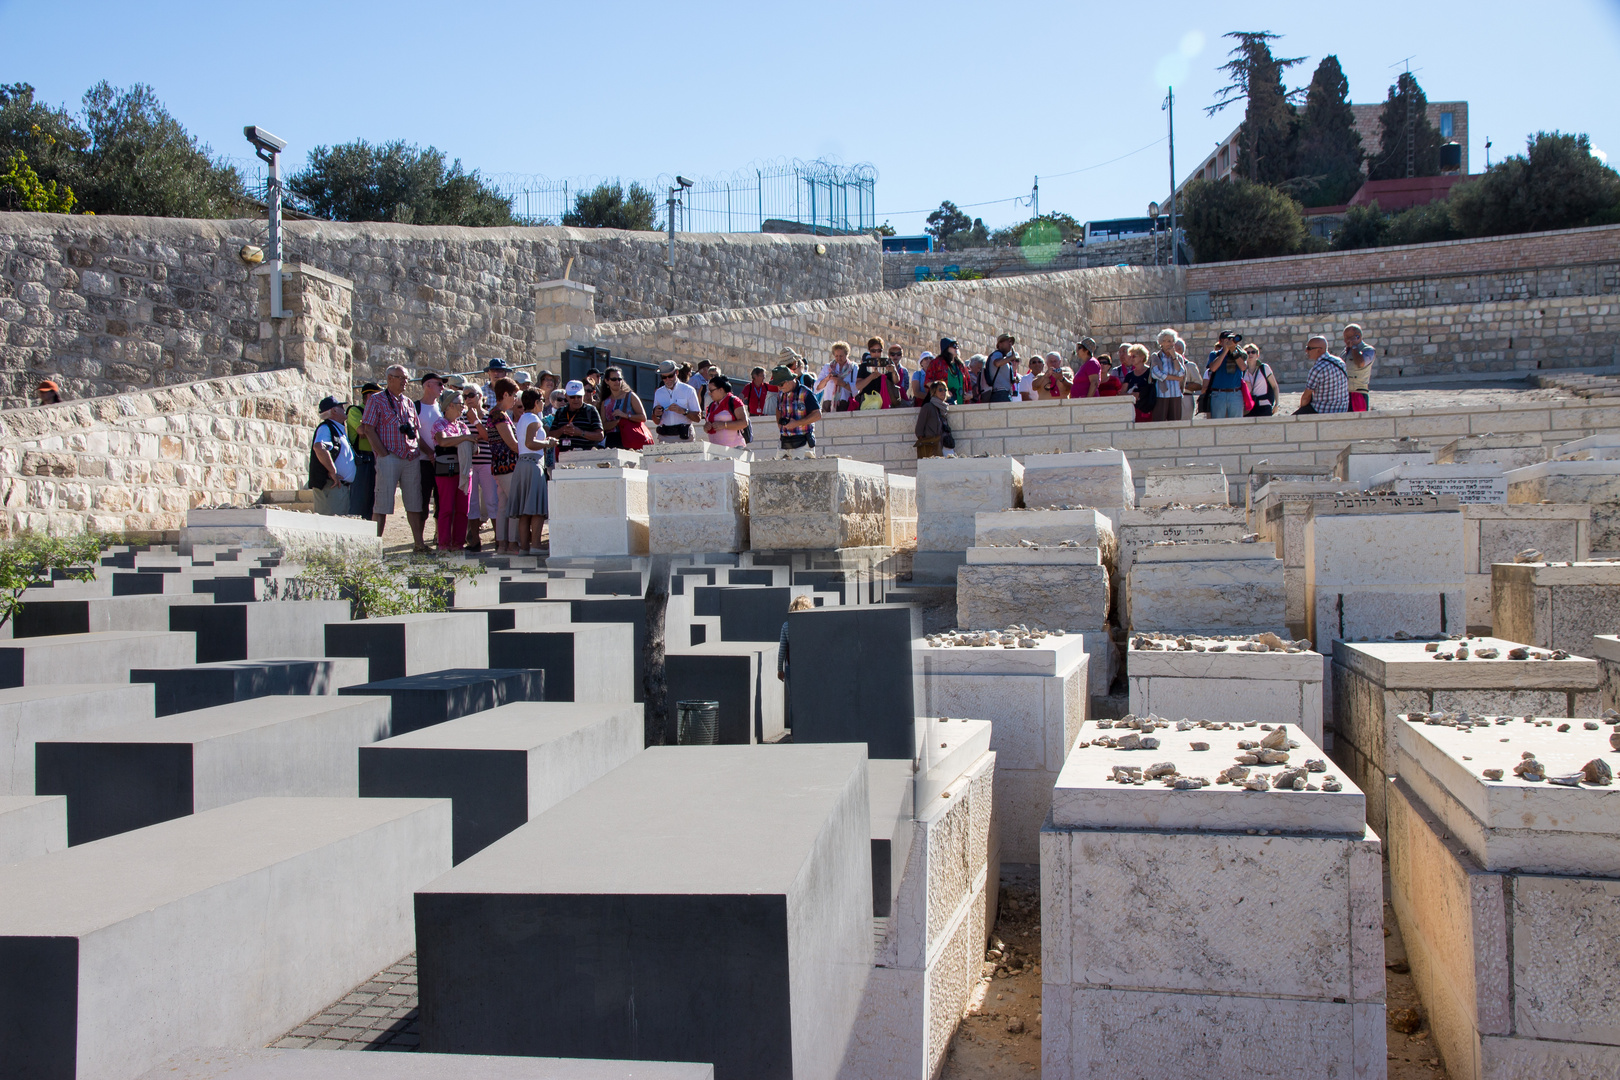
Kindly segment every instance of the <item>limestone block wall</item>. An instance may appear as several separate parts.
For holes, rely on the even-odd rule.
[[[250,505],[265,490],[303,487],[307,474],[307,446],[315,424],[316,389],[300,370],[289,368],[47,406],[0,412],[0,536],[29,529],[65,535],[90,529],[113,532],[161,532],[181,529],[188,509],[204,505]]]
[[[975,248],[922,254],[886,253],[882,256],[883,282],[886,288],[901,288],[916,282],[916,267],[923,266],[937,276],[950,267],[977,272],[989,277],[1015,276],[1091,267],[1138,266],[1154,266],[1155,247],[1151,235],[1088,245],[1066,242],[1056,246],[1039,245],[1026,248],[1020,246]],[[1168,239],[1162,236],[1157,250],[1159,263],[1168,261]]]
[[[69,396],[88,397],[272,367],[260,348],[251,267],[239,257],[244,245],[265,243],[265,222],[0,213],[0,405],[20,404],[39,377],[60,377]],[[535,333],[533,287],[564,275],[597,286],[597,314],[610,320],[661,315],[670,310],[670,285],[663,234],[553,228],[482,229],[296,221],[285,225],[286,257],[354,282],[353,344],[356,375],[370,376],[391,362],[471,370],[475,357],[503,356],[517,364],[556,358],[556,344]],[[685,312],[866,293],[881,290],[881,253],[873,239],[753,234],[684,234],[677,237],[674,311]]]

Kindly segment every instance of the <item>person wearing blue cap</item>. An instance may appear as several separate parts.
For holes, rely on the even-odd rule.
[[[493,386],[497,380],[511,376],[512,370],[504,359],[497,357],[489,360],[485,370],[486,383],[482,388],[485,410],[494,409],[498,404]]]
[[[313,491],[315,513],[334,517],[349,512],[350,486],[355,479],[356,467],[355,455],[348,437],[345,424],[346,406],[330,395],[320,401],[317,407],[322,419],[315,431],[310,452],[308,485]]]

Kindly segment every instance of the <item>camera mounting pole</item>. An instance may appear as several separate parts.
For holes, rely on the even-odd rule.
[[[286,141],[255,125],[249,125],[244,128],[244,135],[255,147],[256,155],[268,165],[266,198],[268,222],[268,234],[266,260],[270,275],[270,315],[272,319],[285,318],[287,314],[283,306],[282,285],[282,253],[281,236],[282,214],[282,185],[279,162],[279,154],[287,145]]]

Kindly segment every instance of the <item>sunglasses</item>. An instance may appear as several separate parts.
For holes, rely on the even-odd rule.
[[[661,376],[662,379],[674,379],[677,377],[675,373],[666,373]]]
[[[609,376],[607,379],[608,382],[613,383],[618,383],[623,381],[621,377],[615,376]]]

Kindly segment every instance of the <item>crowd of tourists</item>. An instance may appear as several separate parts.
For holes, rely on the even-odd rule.
[[[496,552],[528,555],[542,549],[550,477],[561,455],[590,448],[643,450],[646,446],[698,440],[740,451],[753,442],[751,417],[775,416],[779,451],[786,457],[808,456],[815,448],[815,427],[824,414],[914,407],[918,457],[951,456],[955,445],[948,414],[952,405],[1129,396],[1138,422],[1273,415],[1280,395],[1276,376],[1258,346],[1234,331],[1222,331],[1202,365],[1188,357],[1188,345],[1174,329],[1164,329],[1153,346],[1123,342],[1112,357],[1089,336],[1079,339],[1068,363],[1058,350],[1021,358],[1014,334],[1002,334],[990,352],[964,358],[953,337],[909,362],[904,347],[873,336],[858,361],[847,342],[835,341],[818,369],[791,347],[783,347],[772,370],[754,367],[747,382],[735,383],[711,362],[659,364],[657,390],[644,402],[616,365],[565,383],[547,369],[532,377],[497,358],[488,362],[480,385],[460,375],[421,374],[413,398],[410,371],[398,364],[386,368],[383,384],[364,383],[358,404],[324,398],[310,452],[308,481],[318,513],[370,518],[380,534],[400,501],[418,552],[427,552],[426,523],[435,521],[434,546],[441,551],[483,551],[486,522]],[[1310,337],[1305,350],[1311,363],[1298,413],[1366,411],[1375,352],[1353,323],[1343,329],[1344,357],[1334,355],[1325,336]]]

